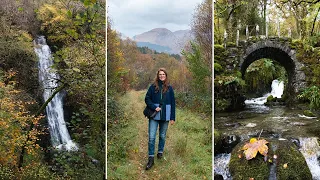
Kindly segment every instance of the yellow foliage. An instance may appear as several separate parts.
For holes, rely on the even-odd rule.
[[[26,141],[28,136],[31,136],[30,140],[27,144],[28,153],[31,154],[39,147],[35,143],[37,136],[40,133],[36,130],[30,131],[27,135],[26,131],[31,123],[37,123],[43,117],[35,117],[30,115],[26,107],[29,104],[35,103],[33,102],[25,102],[18,99],[22,92],[14,89],[15,88],[11,85],[15,82],[10,81],[7,85],[0,80],[0,92],[3,93],[0,97],[0,155],[0,164],[5,165],[16,166],[18,162],[19,155],[19,151]],[[9,71],[6,78],[9,79],[15,75],[15,72]]]

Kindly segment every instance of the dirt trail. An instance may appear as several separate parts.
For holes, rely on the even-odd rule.
[[[155,164],[150,171],[146,171],[145,168],[147,162],[148,154],[148,119],[145,118],[142,112],[145,107],[144,98],[146,91],[130,91],[128,94],[129,103],[128,101],[127,107],[131,107],[129,111],[130,115],[130,121],[135,121],[135,127],[138,132],[138,135],[135,142],[140,143],[133,145],[138,147],[132,151],[130,151],[129,156],[129,162],[137,169],[133,170],[136,171],[134,179],[138,178],[139,179],[161,179],[160,170],[164,165],[160,161],[155,158]],[[165,147],[165,153],[168,153],[172,150],[170,140],[167,139]],[[158,141],[156,141],[155,152],[157,152],[157,147]],[[167,136],[170,136],[170,126],[168,130]],[[158,131],[157,133],[157,140],[158,138]]]
[[[134,166],[139,168],[134,171],[137,171],[136,174],[139,179],[148,179],[148,177],[145,173],[145,165],[147,156],[148,146],[148,121],[143,115],[143,110],[145,106],[144,99],[145,91],[130,91],[128,94],[130,100],[127,106],[130,107],[130,113],[132,116],[130,117],[130,121],[135,121],[136,129],[138,131],[138,135],[136,139],[137,144],[138,148],[133,150],[134,151],[130,151],[129,157],[130,161]]]

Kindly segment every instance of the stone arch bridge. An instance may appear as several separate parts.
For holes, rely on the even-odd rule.
[[[256,38],[254,37],[245,41],[240,41],[238,46],[230,47],[226,47],[228,52],[229,52],[227,61],[230,64],[226,66],[230,70],[234,70],[236,67],[242,74],[243,79],[247,68],[248,68],[251,63],[262,58],[266,58],[271,59],[278,62],[286,69],[288,77],[288,84],[285,90],[285,93],[289,93],[288,96],[296,94],[306,87],[306,78],[305,74],[303,70],[304,64],[296,58],[296,51],[292,48],[292,42],[290,38],[280,38],[276,37],[262,38]]]

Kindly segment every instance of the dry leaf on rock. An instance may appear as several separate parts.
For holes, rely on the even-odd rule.
[[[249,143],[247,143],[243,146],[242,150],[244,150],[244,154],[245,154],[247,160],[249,160],[255,157],[257,157],[256,156],[258,152],[263,155],[266,156],[268,152],[268,146],[266,144],[269,142],[264,139],[258,140],[255,138],[251,138]]]

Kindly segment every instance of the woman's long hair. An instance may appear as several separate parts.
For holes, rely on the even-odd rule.
[[[155,92],[158,92],[159,90],[159,86],[158,81],[160,81],[159,76],[160,71],[163,71],[165,73],[166,77],[165,81],[164,81],[162,86],[163,88],[162,87],[163,91],[162,89],[163,92],[161,93],[164,93],[168,91],[169,85],[168,75],[166,70],[164,69],[166,68],[160,68],[157,72],[157,74],[154,80],[153,84],[155,87]]]

